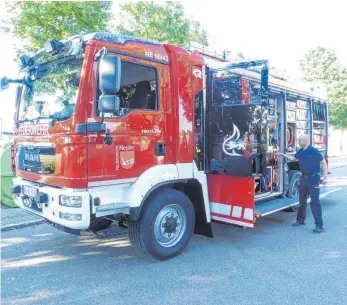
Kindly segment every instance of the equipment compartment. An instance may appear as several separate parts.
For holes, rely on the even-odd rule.
[[[326,105],[316,101],[315,100],[312,104],[313,129],[312,130],[312,145],[318,149],[322,151],[326,150],[327,137],[326,126],[325,121],[326,123]]]

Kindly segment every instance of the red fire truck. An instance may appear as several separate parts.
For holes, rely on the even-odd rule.
[[[267,60],[231,62],[198,48],[188,49],[141,39],[106,33],[93,33],[88,35],[72,37],[65,41],[51,40],[34,56],[21,55],[21,76],[17,79],[2,78],[1,85],[3,89],[10,83],[18,83],[12,157],[12,166],[16,176],[11,190],[17,205],[46,219],[48,223],[73,234],[89,231],[99,235],[114,222],[127,228],[131,243],[152,257],[163,260],[176,256],[185,248],[193,233],[212,237],[211,220],[243,227],[254,227],[257,218],[298,204],[298,181],[300,174],[297,162],[285,163],[278,153],[294,154],[297,149],[297,136],[308,133],[313,144],[327,158],[327,105],[326,101],[269,74]]]

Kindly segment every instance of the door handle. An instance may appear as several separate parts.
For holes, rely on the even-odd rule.
[[[166,151],[165,143],[163,142],[157,142],[155,148],[155,152],[156,156],[164,156]]]

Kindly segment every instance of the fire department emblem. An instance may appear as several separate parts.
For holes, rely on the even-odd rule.
[[[121,168],[128,169],[132,168],[135,162],[135,147],[132,145],[118,145],[120,146],[116,146],[116,170],[118,170]]]
[[[223,143],[223,151],[226,155],[233,156],[240,156],[243,154],[236,152],[239,151],[244,151],[245,147],[244,145],[244,141],[241,139],[240,141],[240,132],[238,128],[234,123],[233,126],[233,131],[232,135],[226,138]]]
[[[133,167],[135,160],[135,154],[134,150],[130,151],[120,151],[120,162],[121,166],[125,169],[129,169]]]

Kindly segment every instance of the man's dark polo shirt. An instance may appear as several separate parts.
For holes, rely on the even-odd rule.
[[[302,147],[299,149],[295,155],[299,162],[300,170],[303,174],[319,174],[320,172],[320,162],[324,159],[319,151],[319,150],[310,145],[305,151]]]

